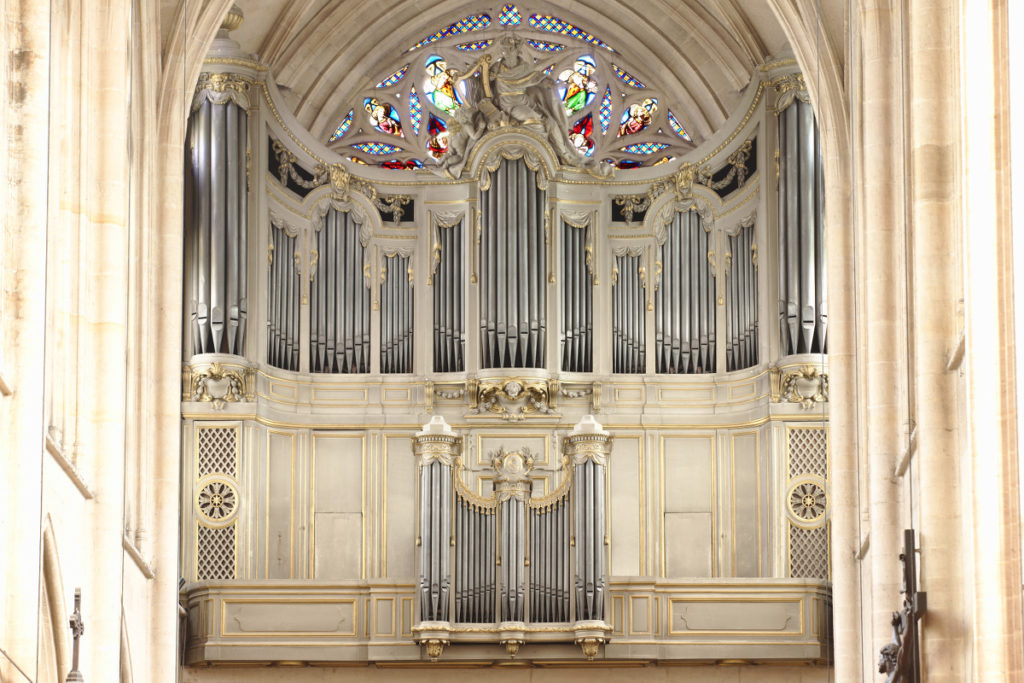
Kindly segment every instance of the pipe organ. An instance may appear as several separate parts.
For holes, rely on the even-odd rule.
[[[606,621],[607,568],[605,478],[611,447],[611,436],[590,416],[585,416],[565,439],[565,457],[561,483],[551,495],[534,498],[530,475],[535,463],[528,449],[508,450],[501,448],[492,454],[493,494],[487,498],[471,492],[464,480],[460,439],[442,417],[435,417],[413,438],[419,473],[419,584],[421,624],[415,628],[418,641],[440,647],[460,637],[460,624],[491,624],[512,656],[533,636],[532,624],[559,624],[552,632],[575,639],[590,659],[611,630]]]
[[[481,261],[480,324],[481,366],[485,368],[540,368],[546,365],[547,251],[546,194],[536,169],[530,168],[525,158],[511,159],[501,158],[496,168],[485,174],[480,183],[481,239],[480,254]]]
[[[704,227],[700,216],[695,210],[675,212],[667,229],[666,241],[660,246],[661,282],[656,295],[656,329],[655,352],[658,373],[697,374],[714,372],[716,355],[715,342],[716,313],[715,296],[715,272],[709,230]]]
[[[590,273],[593,250],[589,243],[591,228],[589,223],[575,224],[563,218],[562,225],[562,305],[561,344],[562,354],[561,369],[570,372],[592,372],[593,301],[592,278]]]
[[[268,363],[274,367],[294,371],[299,370],[300,294],[301,284],[299,266],[299,254],[296,234],[289,234],[286,228],[281,228],[272,225],[270,243],[268,247],[268,260],[269,270],[267,303]]]
[[[370,310],[369,265],[366,259],[366,247],[362,233],[362,224],[352,211],[340,211],[331,207],[315,237],[317,265],[311,274],[310,303],[310,371],[326,373],[367,373],[370,368]]]
[[[244,355],[247,312],[247,266],[248,240],[247,151],[248,101],[245,90],[220,90],[207,79],[200,87],[194,99],[189,120],[185,211],[190,227],[186,246],[190,268],[189,326],[193,353],[220,353]]]
[[[827,314],[824,221],[823,172],[817,125],[810,104],[794,98],[789,105],[778,114],[779,162],[778,198],[779,324],[784,354],[809,353],[823,353],[827,351]]]
[[[189,616],[189,664],[248,661],[424,663],[438,658],[468,666],[518,657],[542,664],[594,658],[677,661],[819,661],[828,655],[829,511],[827,314],[820,162],[815,125],[790,65],[775,66],[743,94],[748,111],[737,129],[677,160],[606,174],[572,167],[533,132],[514,124],[483,132],[466,155],[464,170],[448,176],[353,163],[299,134],[268,74],[224,62],[203,67],[232,73],[203,75],[188,130],[182,386],[182,573]],[[245,335],[249,315],[267,329]],[[778,148],[778,193],[771,160]]]
[[[615,265],[612,271],[613,294],[612,311],[612,372],[617,373],[644,373],[646,369],[646,329],[644,307],[644,284],[645,270],[641,263],[640,253],[627,252],[614,255]]]
[[[757,365],[758,353],[757,251],[753,226],[740,227],[736,235],[728,235],[728,250],[726,254],[726,359],[728,372]]]
[[[464,323],[465,317],[464,302],[465,296],[464,219],[461,213],[450,223],[436,217],[434,251],[436,262],[436,270],[430,281],[433,287],[434,336],[433,341],[433,371],[438,372],[461,372],[465,370],[465,334]]]

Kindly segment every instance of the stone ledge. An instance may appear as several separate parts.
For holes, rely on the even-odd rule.
[[[414,641],[416,587],[410,581],[334,581],[263,580],[190,583],[184,590],[189,625],[186,658],[187,665],[298,662],[322,665],[334,662],[429,663],[427,652]],[[734,660],[749,662],[822,662],[830,655],[831,592],[824,582],[798,579],[705,579],[655,580],[645,577],[621,577],[612,579],[608,615],[612,628],[610,640],[596,655],[597,661],[699,662]],[[509,662],[511,656],[499,642],[500,624],[452,625],[452,635],[438,662],[490,665]],[[558,662],[587,662],[579,647],[573,643],[572,624],[538,624],[526,628],[515,661],[543,665]]]

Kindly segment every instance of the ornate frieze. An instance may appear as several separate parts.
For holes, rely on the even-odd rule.
[[[472,408],[477,414],[490,413],[500,415],[505,421],[516,422],[521,421],[530,415],[545,414],[553,412],[559,385],[556,380],[534,380],[522,378],[510,378],[495,380],[481,380],[474,382],[476,390],[472,397]]]
[[[183,365],[183,388],[182,401],[211,402],[216,410],[223,409],[227,403],[250,402],[255,401],[255,371],[251,366],[223,363],[214,361],[209,363],[196,362]]]
[[[814,366],[808,365],[795,370],[783,370],[777,366],[769,368],[771,387],[771,392],[770,396],[773,403],[792,403],[801,405],[806,410],[819,403],[823,403],[829,401],[829,376]]]

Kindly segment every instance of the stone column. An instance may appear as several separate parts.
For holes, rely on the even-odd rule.
[[[611,629],[605,618],[605,605],[608,582],[606,557],[607,553],[607,540],[605,524],[605,482],[612,441],[611,435],[590,415],[586,415],[574,428],[565,441],[565,455],[571,459],[573,470],[573,543],[575,547],[575,621],[576,641],[590,660],[595,657],[601,644],[607,641]]]

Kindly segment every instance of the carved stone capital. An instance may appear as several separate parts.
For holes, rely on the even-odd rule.
[[[786,402],[800,404],[804,410],[812,408],[815,404],[827,402],[829,398],[829,377],[827,373],[822,372],[816,367],[808,365],[798,369],[784,371],[776,366],[769,368],[771,387],[771,402],[780,403]]]
[[[493,456],[491,462],[496,474],[494,482],[495,499],[499,502],[513,498],[525,501],[529,496],[532,486],[529,475],[533,468],[534,459],[527,448],[507,452],[502,448]]]
[[[511,422],[521,421],[530,415],[547,414],[555,410],[555,399],[558,395],[559,385],[556,380],[540,380],[520,378],[510,378],[494,380],[480,380],[476,383],[475,400],[470,400],[477,414],[488,412],[501,416],[505,420]]]
[[[255,400],[255,370],[247,365],[214,361],[210,362],[194,362],[183,365],[183,386],[182,401],[211,402],[216,410],[223,409],[226,404],[232,402],[251,402]]]
[[[583,464],[589,459],[601,466],[606,466],[612,447],[612,436],[606,431],[594,419],[592,415],[587,415],[575,426],[573,431],[564,440],[564,452],[574,465]]]

